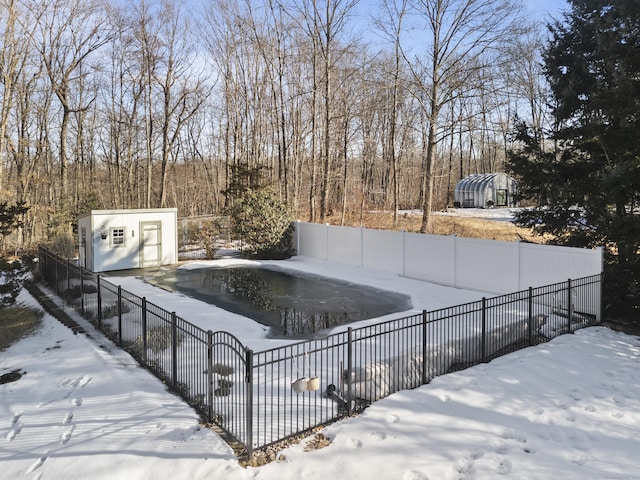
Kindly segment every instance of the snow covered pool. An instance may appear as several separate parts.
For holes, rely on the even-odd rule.
[[[271,335],[278,336],[310,337],[323,330],[340,325],[383,316],[412,309],[410,296],[373,287],[338,280],[323,276],[271,266],[250,267],[246,266],[197,268],[193,269],[170,269],[145,278],[147,282],[173,292],[178,292],[252,319],[271,328]]]

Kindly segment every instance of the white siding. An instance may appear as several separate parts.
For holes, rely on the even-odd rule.
[[[80,260],[82,265],[91,270],[96,272],[140,268],[141,264],[142,247],[140,225],[144,222],[159,222],[161,226],[161,251],[158,260],[161,265],[177,263],[177,208],[169,209],[122,210],[92,210],[78,219],[79,237],[83,227],[87,228],[87,244],[84,254],[80,249]]]

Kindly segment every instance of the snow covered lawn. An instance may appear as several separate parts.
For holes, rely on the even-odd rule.
[[[640,479],[637,463],[640,441],[640,339],[601,328],[588,328],[464,371],[438,377],[427,386],[395,394],[370,406],[363,415],[327,427],[322,433],[332,440],[329,447],[305,453],[304,444],[282,451],[280,460],[259,468],[241,468],[229,448],[213,431],[200,427],[195,411],[167,391],[162,384],[85,323],[88,335],[75,335],[47,314],[39,331],[0,353],[0,375],[20,369],[21,379],[0,385],[0,477],[10,479],[205,479],[277,478],[282,480],[326,478],[419,480],[517,478],[522,479]],[[35,303],[24,291],[19,299],[25,304]]]

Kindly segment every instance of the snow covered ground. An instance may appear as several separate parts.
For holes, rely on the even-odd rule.
[[[599,327],[589,328],[461,372],[445,375],[416,390],[399,392],[370,406],[363,415],[333,424],[321,432],[332,441],[328,447],[306,453],[304,443],[281,452],[279,460],[262,467],[241,468],[227,445],[213,431],[200,427],[195,412],[81,319],[89,335],[75,335],[47,314],[39,331],[0,353],[0,375],[19,370],[21,379],[0,385],[0,478],[55,479],[233,479],[256,478],[289,480],[327,478],[420,480],[424,479],[640,479],[636,461],[640,445],[640,339]],[[187,319],[196,312],[223,327],[223,315],[210,311],[205,316],[200,302],[145,286],[154,303],[171,306]],[[421,288],[405,284],[415,302],[427,300],[435,305],[474,300],[481,292],[454,292],[425,284]],[[238,332],[254,339],[254,348],[265,348],[269,342],[261,326],[230,317]],[[406,280],[369,273],[359,281],[393,289]],[[18,300],[27,304],[36,304],[25,291]],[[130,279],[136,288],[144,286],[139,279]],[[355,277],[365,273],[352,269]]]
[[[493,208],[489,209],[475,208],[449,208],[445,211],[434,211],[433,215],[484,219],[488,220],[503,221],[512,221],[516,212],[521,210],[521,208]],[[404,210],[399,213],[410,215],[422,215],[422,210]]]

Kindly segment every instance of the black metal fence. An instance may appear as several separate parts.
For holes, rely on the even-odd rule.
[[[495,297],[357,328],[345,327],[344,331],[255,353],[230,333],[206,331],[151,303],[44,249],[40,249],[41,272],[50,288],[116,343],[126,350],[189,403],[208,421],[216,425],[251,452],[362,410],[370,403],[403,389],[411,389],[427,383],[436,376],[471,366],[578,329],[601,323],[601,274]]]

